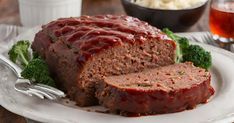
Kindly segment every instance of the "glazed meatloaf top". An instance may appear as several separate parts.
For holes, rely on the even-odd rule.
[[[42,50],[48,50],[49,45],[58,41],[62,41],[68,48],[73,49],[75,54],[76,53],[79,57],[76,59],[80,62],[84,62],[94,54],[111,47],[115,45],[119,45],[125,43],[129,43],[133,44],[136,42],[145,43],[143,42],[151,39],[164,40],[171,40],[167,36],[158,29],[149,25],[149,24],[138,19],[128,16],[98,15],[100,16],[82,16],[78,18],[65,18],[59,19],[48,24],[43,26],[43,29],[40,34],[39,32],[36,37],[40,37],[40,40],[44,40],[43,44],[37,44],[37,39],[35,39],[33,46],[32,46],[34,50],[37,47],[43,47],[37,51],[42,54],[46,52]],[[42,35],[44,34],[49,36]]]

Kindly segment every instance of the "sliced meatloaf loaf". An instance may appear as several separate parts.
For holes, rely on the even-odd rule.
[[[206,103],[210,96],[214,95],[214,90],[210,84],[211,77],[210,73],[201,68],[195,67],[192,63],[188,62],[187,63],[183,63],[171,65],[154,69],[148,70],[142,72],[110,77],[105,77],[103,81],[101,82],[96,94],[101,104],[108,108],[112,111],[120,111],[124,115],[142,115],[163,113],[176,112],[188,109],[194,108],[197,104],[202,103]]]
[[[161,66],[169,65],[174,63],[176,46],[175,42],[168,38],[166,35],[156,28],[149,25],[133,17],[125,16],[104,15],[102,16],[82,16],[78,18],[62,18],[43,26],[41,31],[36,34],[34,41],[31,48],[46,60],[50,70],[57,80],[57,85],[66,92],[71,99],[76,101],[79,106],[88,106],[97,104],[98,102],[95,96],[95,92],[96,90],[95,85],[100,81],[103,76],[118,75],[136,72],[149,68],[155,68]]]

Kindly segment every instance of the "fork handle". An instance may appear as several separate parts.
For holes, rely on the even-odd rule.
[[[8,66],[12,71],[13,69],[13,71],[17,76],[18,78],[22,78],[21,75],[22,69],[14,63],[7,58],[1,54],[0,55],[0,63],[1,61],[4,65]]]

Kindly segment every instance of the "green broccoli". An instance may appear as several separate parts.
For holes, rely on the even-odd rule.
[[[47,65],[43,59],[39,58],[36,58],[32,59],[29,63],[23,70],[21,73],[21,76],[27,79],[40,83],[45,84],[51,86],[55,86],[55,82],[54,81],[50,76],[49,70]]]
[[[189,61],[193,62],[195,66],[200,67],[206,69],[210,68],[212,64],[212,61],[210,52],[205,51],[205,49],[204,49],[198,45],[190,45],[186,50],[183,55],[183,61]]]
[[[177,41],[182,52],[186,52],[185,51],[189,46],[189,40],[187,38],[183,37],[178,40]]]
[[[30,59],[30,55],[28,51],[28,49],[30,45],[29,41],[26,41],[23,40],[19,41],[15,44],[13,45],[11,49],[8,53],[9,56],[11,61],[15,63],[17,63],[17,61],[23,66],[25,67],[28,63],[28,62]]]
[[[198,45],[190,45],[188,39],[184,37],[181,37],[175,34],[171,31],[169,29],[166,28],[162,30],[165,33],[172,39],[177,42],[176,53],[176,58],[175,62],[177,63],[189,61],[193,62],[195,66],[200,67],[206,69],[207,69],[212,65],[212,61],[211,54],[204,49]]]
[[[21,72],[21,76],[26,79],[28,79],[34,82],[45,84],[51,86],[55,86],[55,82],[54,81],[50,76],[49,70],[47,65],[43,59],[39,57],[40,56],[35,53],[33,53],[33,57],[31,60],[30,55],[29,48],[30,44],[29,41],[19,41],[15,44],[14,44],[10,51],[8,53],[9,56],[11,61],[12,61],[15,63],[17,63],[17,61],[21,64],[23,65],[23,71]]]

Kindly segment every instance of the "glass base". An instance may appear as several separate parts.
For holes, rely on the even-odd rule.
[[[213,39],[219,47],[227,50],[230,50],[230,47],[234,45],[234,39],[232,38],[228,38],[222,37],[216,34],[212,34],[212,37]]]
[[[222,42],[234,42],[234,39],[232,38],[228,38],[222,37],[216,34],[213,34],[213,38],[214,40],[218,40]]]

